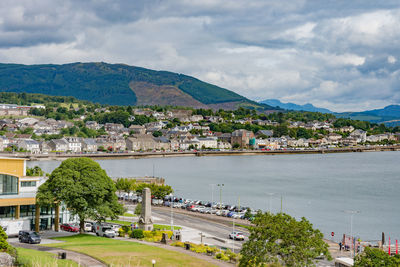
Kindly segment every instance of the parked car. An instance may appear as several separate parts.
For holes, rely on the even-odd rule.
[[[23,243],[36,244],[40,244],[41,240],[41,239],[40,235],[33,231],[19,231],[19,242]]]
[[[85,222],[84,227],[85,232],[91,232],[92,230],[92,226],[94,225],[90,222]]]
[[[235,240],[244,240],[244,236],[243,233],[239,232],[235,232],[237,231],[233,232],[229,234],[229,238]]]
[[[235,214],[237,214],[233,211],[228,211],[227,215],[225,216],[227,217],[231,217]]]
[[[120,225],[116,224],[115,224],[110,227],[112,227],[112,231],[113,229],[115,233],[117,233],[121,227]]]
[[[77,225],[73,224],[66,223],[64,224],[63,224],[60,226],[61,230],[72,232],[79,232],[79,227]]]
[[[193,210],[195,207],[196,206],[192,204],[188,204],[190,205],[187,205],[186,209],[189,211]]]
[[[204,210],[207,208],[203,206],[199,206],[196,211],[202,213],[204,213]]]

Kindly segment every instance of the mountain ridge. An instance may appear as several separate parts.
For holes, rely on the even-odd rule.
[[[16,92],[37,93],[60,96],[73,96],[79,99],[87,100],[103,104],[118,105],[173,105],[190,106],[198,108],[218,108],[219,104],[236,108],[240,106],[251,107],[258,109],[273,109],[269,105],[259,104],[227,89],[208,83],[187,75],[164,71],[160,71],[122,64],[112,64],[101,62],[90,62],[86,63],[76,62],[65,64],[47,64],[29,65],[0,63],[0,91],[7,92]]]
[[[328,109],[324,108],[315,107],[315,106],[309,103],[302,105],[297,104],[289,102],[285,103],[284,103],[277,99],[266,99],[258,102],[261,103],[269,105],[275,107],[279,107],[284,109],[300,111],[320,112],[323,113],[334,113]]]
[[[300,105],[293,103],[283,103],[277,99],[267,99],[259,102],[264,103],[274,107],[278,106],[281,108],[289,110],[304,111],[317,112],[334,114],[336,117],[343,118],[349,118],[355,120],[360,120],[369,121],[375,123],[384,123],[388,125],[393,126],[400,125],[400,105],[396,104],[389,105],[383,108],[379,109],[368,110],[356,112],[335,112],[328,110],[330,109],[316,107],[311,104]]]

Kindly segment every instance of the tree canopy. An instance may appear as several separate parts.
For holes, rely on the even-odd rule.
[[[32,168],[27,168],[26,171],[26,176],[41,176],[45,175],[44,171],[38,166],[36,166]]]
[[[123,214],[123,207],[118,202],[115,185],[98,163],[88,158],[71,158],[62,162],[60,166],[53,171],[47,181],[39,187],[37,197],[38,203],[42,205],[50,205],[56,202],[63,202],[72,213],[79,216],[81,233],[83,232],[85,219],[89,218],[101,221],[107,218],[116,219],[118,215]]]
[[[329,259],[331,258],[328,250],[328,246],[323,240],[323,235],[318,229],[314,229],[311,223],[303,217],[300,221],[284,213],[279,213],[275,215],[270,213],[264,213],[259,212],[253,221],[254,226],[249,229],[250,233],[249,240],[244,244],[241,252],[242,256],[239,266],[263,266],[273,263],[278,263],[289,266],[313,266],[316,258],[323,255]]]
[[[380,249],[376,248],[372,248],[366,247],[362,254],[357,255],[355,258],[354,266],[357,267],[370,267],[379,266],[383,267],[400,266],[400,255],[391,256],[389,255],[384,251]]]

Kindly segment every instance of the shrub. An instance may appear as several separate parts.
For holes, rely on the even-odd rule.
[[[8,244],[7,239],[8,238],[7,235],[1,226],[0,227],[0,251],[7,251],[9,250],[11,246]]]
[[[222,252],[218,253],[217,253],[215,257],[217,259],[224,261],[229,261],[229,257],[228,257]]]
[[[230,250],[228,249],[225,253],[225,254],[229,259],[229,261],[235,262],[237,261],[238,255],[234,253]]]
[[[150,242],[160,242],[162,239],[162,235],[163,233],[167,233],[169,240],[173,234],[172,231],[158,231],[154,230],[152,231],[145,231],[143,232],[144,236],[144,240]]]
[[[128,233],[131,229],[131,227],[126,225],[123,225],[121,228],[123,229],[125,233]]]
[[[220,251],[221,250],[215,247],[208,247],[207,250],[207,254],[211,255],[215,255],[216,253]]]
[[[153,231],[143,231],[144,238],[152,238],[155,236],[155,232],[153,235]]]
[[[125,237],[126,232],[125,232],[123,228],[120,228],[118,231],[119,236],[121,237]]]
[[[176,241],[170,244],[173,246],[179,247],[183,247],[186,245],[184,243],[179,241]]]
[[[201,245],[191,244],[191,246],[190,250],[195,252],[198,253],[207,253],[207,249],[208,247],[204,245]]]
[[[133,230],[132,231],[130,237],[138,239],[144,238],[144,234],[142,229],[135,229]]]

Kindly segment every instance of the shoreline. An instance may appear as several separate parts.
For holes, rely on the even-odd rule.
[[[29,153],[0,153],[0,157],[11,158],[17,158],[26,159],[30,161],[64,160],[69,158],[84,157],[95,159],[128,159],[151,158],[176,157],[207,156],[240,156],[259,155],[302,154],[315,154],[338,153],[367,152],[392,151],[400,151],[400,145],[394,145],[390,146],[381,146],[359,147],[343,148],[321,149],[288,150],[271,150],[267,151],[255,150],[227,151],[196,151],[174,152],[135,152],[113,153],[84,153],[80,154],[68,153],[31,154]]]

